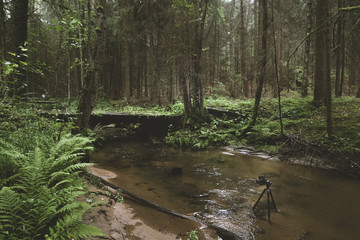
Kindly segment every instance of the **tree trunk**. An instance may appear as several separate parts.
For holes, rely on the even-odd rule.
[[[358,67],[355,61],[353,60],[351,60],[349,66],[349,73],[348,90],[348,95],[351,96],[354,94],[354,90],[356,82],[357,76],[356,68]]]
[[[279,115],[280,125],[281,133],[282,137],[284,135],[283,126],[282,113],[281,96],[281,92],[279,76],[278,57],[277,45],[276,32],[274,13],[274,3],[273,1],[271,7],[272,19],[272,24],[274,48],[274,60],[275,72],[277,88],[278,105]]]
[[[335,90],[335,96],[337,97],[341,97],[341,84],[343,76],[343,71],[344,61],[343,56],[344,56],[343,52],[345,48],[343,40],[343,35],[344,27],[343,22],[344,24],[344,18],[343,14],[340,14],[338,19],[337,30],[337,34],[336,39],[337,37],[336,45],[338,46],[333,46],[337,49],[335,50],[336,58],[336,69]],[[338,7],[339,9],[343,7],[343,0],[338,0]]]
[[[326,103],[326,112],[327,132],[329,136],[333,134],[332,113],[332,95],[331,86],[330,51],[330,28],[329,23],[325,23],[329,17],[328,0],[317,0],[316,17],[316,24],[318,28],[316,35],[316,59],[314,101],[315,104],[322,103]]]
[[[307,23],[306,34],[307,38],[305,43],[305,47],[304,66],[303,72],[302,91],[302,97],[306,97],[308,94],[309,79],[310,71],[309,72],[310,64],[310,56],[311,40],[310,36],[312,29],[312,0],[308,0],[306,1],[307,11]]]
[[[325,98],[327,117],[327,133],[330,137],[333,133],[332,109],[332,97],[331,76],[330,55],[331,48],[330,50],[330,25],[326,23],[325,28],[325,33],[324,31],[325,37],[325,44],[326,48],[325,52],[326,64],[326,91]],[[328,4],[326,3],[324,7],[325,14],[325,18],[328,19],[329,17],[329,13]]]
[[[358,79],[357,82],[357,92],[356,97],[359,98],[360,98],[360,79]]]
[[[325,97],[326,81],[326,41],[327,24],[324,25],[326,18],[327,0],[318,0],[316,10],[316,26],[318,29],[316,33],[316,41],[315,58],[316,56],[315,63],[315,73],[314,96],[314,100],[313,98],[315,104],[323,103],[324,97]]]
[[[2,64],[1,60],[4,60],[5,58],[5,33],[6,35],[5,28],[5,15],[4,4],[3,0],[0,0],[0,98],[3,94],[4,98],[6,94],[7,84],[6,82],[5,84],[5,79],[3,82],[2,71]]]
[[[342,33],[341,40],[343,44],[342,43],[341,60],[341,66],[340,81],[339,92],[339,97],[341,97],[343,93],[344,78],[345,72],[345,54],[346,50],[345,45],[345,34],[343,30]],[[345,21],[343,18],[343,26],[345,25]]]
[[[201,61],[202,49],[203,35],[206,17],[208,4],[208,0],[204,0],[205,6],[195,5],[195,11],[197,15],[197,19],[201,19],[199,23],[197,20],[195,24],[194,41],[194,45],[195,47],[194,52],[192,55],[192,77],[191,75],[193,86],[193,103],[191,109],[192,118],[193,117],[201,122],[204,117],[203,100],[203,90],[201,76]]]
[[[259,47],[260,31],[260,26],[261,18],[260,9],[260,5],[259,0],[254,0],[254,30],[253,37],[254,43],[253,41],[254,53],[254,60],[252,64],[252,72],[253,74],[250,85],[251,87],[251,96],[254,96],[254,93],[253,88],[254,82],[257,78],[259,69],[258,70],[259,62],[259,53],[260,45]]]
[[[266,67],[267,59],[267,38],[268,22],[267,1],[268,0],[261,0],[260,3],[261,17],[262,15],[261,24],[261,48],[259,52],[260,54],[259,68],[259,72],[257,76],[257,86],[255,96],[255,102],[253,107],[253,111],[251,121],[247,129],[251,128],[255,125],[258,114],[261,98],[262,92],[265,76]]]
[[[228,39],[229,45],[229,66],[228,70],[230,78],[230,82],[232,83],[232,87],[228,90],[230,90],[230,95],[235,98],[239,95],[238,90],[238,79],[236,75],[235,68],[235,47],[236,43],[234,40],[236,35],[235,30],[235,21],[234,17],[235,5],[235,0],[232,0],[231,4],[229,20],[229,35],[228,33],[229,41]]]
[[[28,0],[19,0],[13,1],[14,9],[13,21],[14,23],[14,52],[19,56],[20,56],[18,60],[22,62],[26,62],[26,57],[21,48],[19,48],[23,46],[27,40],[27,33],[28,11]],[[25,66],[20,69],[20,73],[17,77],[17,80],[14,86],[13,95],[17,93],[20,94],[24,93],[26,88],[26,74]]]
[[[105,12],[106,6],[106,0],[96,0],[96,21],[97,25],[95,29],[96,32],[93,44],[89,41],[89,48],[88,67],[87,67],[83,85],[81,97],[79,102],[78,111],[80,115],[78,121],[78,130],[82,132],[89,127],[89,123],[91,115],[93,109],[96,105],[98,90],[98,86],[101,76],[100,76],[103,66],[105,46],[106,44],[106,16]],[[88,4],[88,8],[89,14],[91,11],[91,5],[89,0]],[[89,24],[88,31],[91,31],[91,20],[87,23]]]
[[[240,38],[240,67],[241,77],[243,85],[244,96],[247,98],[249,97],[249,85],[247,77],[246,64],[246,40],[247,32],[245,26],[245,12],[243,0],[240,0],[240,34],[239,32]]]
[[[130,42],[127,40],[125,40],[125,51],[124,70],[125,74],[124,79],[123,91],[125,99],[129,99],[131,95],[130,90],[130,61],[131,57],[130,52]]]

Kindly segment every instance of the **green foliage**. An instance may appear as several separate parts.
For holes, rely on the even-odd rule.
[[[199,232],[195,229],[196,230],[193,230],[189,232],[187,232],[188,236],[188,240],[198,240],[199,239],[197,235],[198,233]]]
[[[186,233],[187,237],[187,240],[199,240],[198,233],[199,232],[195,229],[196,230],[192,230]],[[179,239],[182,240],[182,238]]]
[[[165,142],[172,145],[177,145],[181,147],[188,147],[198,149],[202,149],[210,147],[214,147],[224,145],[231,145],[237,143],[237,137],[240,133],[239,130],[243,123],[242,119],[223,119],[214,117],[208,122],[203,123],[199,126],[194,125],[190,125],[186,128],[178,131],[173,132],[169,132],[165,139]]]
[[[26,62],[19,59],[28,58],[28,49],[24,47],[29,44],[25,42],[24,46],[20,46],[21,51],[20,55],[12,52],[7,53],[6,59],[0,59],[0,62],[2,77],[6,80],[0,83],[0,93],[7,96],[7,92],[11,91],[14,93],[26,87],[26,83],[22,83],[19,86],[19,78],[25,71],[33,73],[39,76],[43,76],[45,71],[50,71],[51,69],[47,67],[47,64],[38,60],[33,62]],[[10,97],[14,97],[14,95]]]
[[[54,29],[59,32],[65,32],[69,37],[69,41],[64,41],[62,45],[62,48],[66,49],[77,48],[82,48],[83,46],[82,42],[87,42],[87,29],[81,21],[80,19],[81,19],[80,13],[69,9],[67,11],[66,9],[64,16],[59,20],[51,19],[51,24],[50,26]],[[83,37],[79,37],[78,33],[80,30],[84,32],[82,36]]]
[[[107,111],[112,112],[118,112],[137,115],[180,115],[184,113],[184,107],[182,102],[176,102],[175,104],[164,106],[149,104],[145,104],[141,105],[137,104],[133,104],[129,101],[125,99],[126,100],[121,100],[113,101],[112,103],[107,100],[100,99],[97,104],[96,108],[94,110],[94,114],[102,114]]]
[[[253,101],[242,101],[216,97],[206,99],[205,103],[207,107],[211,107],[227,111],[238,114],[238,117],[225,117],[217,118],[213,117],[211,121],[198,126],[190,121],[187,123],[186,128],[169,133],[165,140],[168,144],[200,149],[223,145],[229,145],[239,143],[252,145],[257,148],[276,153],[288,147],[281,135],[279,117],[278,103],[276,99],[263,99],[260,107],[258,120],[255,126],[244,136],[240,136],[241,129],[245,127],[250,119],[252,112]],[[360,103],[359,99],[347,97],[333,99],[333,111],[334,133],[331,137],[326,134],[326,109],[324,106],[320,107],[315,107],[311,97],[308,98],[286,98],[282,99],[282,113],[284,129],[285,133],[295,135],[307,142],[332,152],[343,153],[349,155],[356,156],[360,156],[360,123],[359,125],[360,114],[359,110]]]
[[[29,120],[31,118],[6,125],[1,121],[0,163],[0,239],[82,239],[97,235],[104,235],[101,231],[93,227],[81,224],[82,216],[91,206],[86,203],[75,200],[86,192],[84,181],[80,178],[80,174],[88,164],[79,162],[80,158],[84,156],[85,152],[92,150],[92,139],[80,136],[72,136],[58,124],[41,118]],[[14,123],[16,131],[9,131]]]
[[[178,8],[185,9],[186,9],[189,14],[193,14],[194,12],[194,4],[190,3],[189,4],[187,0],[174,0],[172,1],[173,3],[172,7],[175,8],[180,9]]]

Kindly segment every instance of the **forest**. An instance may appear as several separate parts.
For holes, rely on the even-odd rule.
[[[83,180],[83,172],[90,164],[80,161],[93,150],[98,138],[98,126],[94,129],[89,122],[92,114],[116,113],[182,116],[180,126],[171,126],[160,141],[170,145],[200,150],[212,147],[246,145],[286,157],[302,157],[307,165],[333,167],[350,174],[360,175],[360,0],[354,0],[160,0],[0,0],[0,207],[0,239],[79,239],[102,234],[98,229],[80,224],[83,213],[91,206],[75,199],[86,192],[86,185]],[[132,124],[124,127],[129,135],[140,126]],[[72,115],[64,121],[58,117],[58,113]]]

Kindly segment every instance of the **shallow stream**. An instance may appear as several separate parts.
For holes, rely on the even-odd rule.
[[[117,176],[109,180],[116,185],[166,208],[171,209],[183,214],[190,214],[203,221],[211,223],[236,233],[241,239],[306,239],[327,240],[332,239],[351,240],[360,238],[360,180],[346,176],[334,171],[312,168],[273,161],[238,153],[229,152],[223,149],[195,152],[162,146],[154,145],[138,140],[127,140],[108,143],[91,156],[92,162],[98,163],[98,167],[114,172]],[[265,187],[257,184],[256,180],[259,175],[263,175],[272,182],[271,189],[279,212],[271,211],[271,225],[267,218],[267,195],[263,196],[254,213],[252,208]]]

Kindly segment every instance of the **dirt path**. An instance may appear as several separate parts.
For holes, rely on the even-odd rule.
[[[107,204],[96,207],[84,216],[84,223],[95,226],[102,230],[102,231],[109,236],[92,238],[94,239],[136,240],[140,239],[159,240],[182,239],[187,239],[187,232],[197,229],[199,239],[219,239],[215,232],[200,224],[190,220],[178,218],[141,205],[133,201],[127,199],[124,203],[118,203],[106,196],[102,195],[92,195],[86,197],[92,199],[92,201],[106,201]],[[113,172],[101,169],[92,166],[89,170],[92,174],[107,179],[117,177]],[[92,187],[91,191],[101,191]]]

